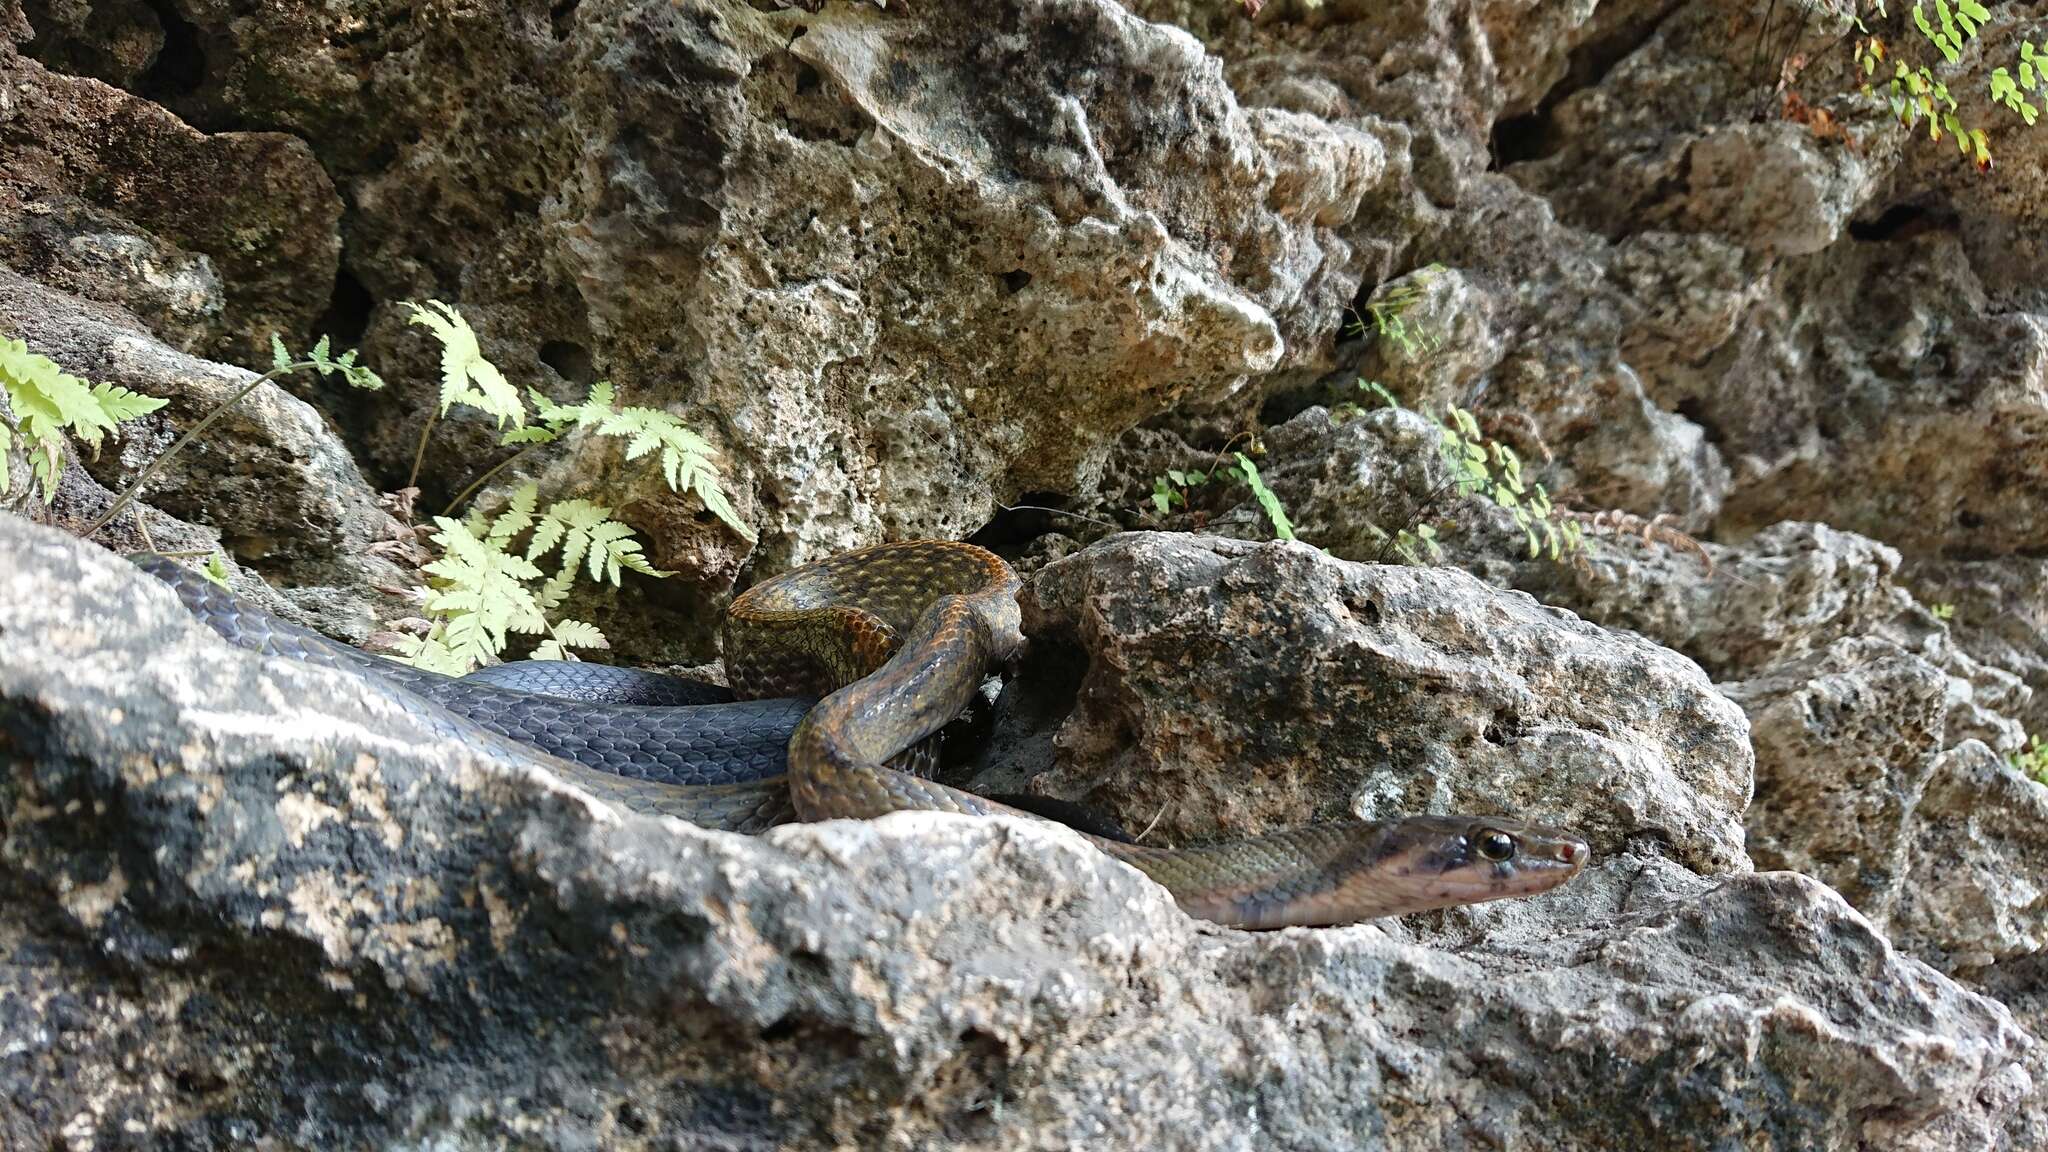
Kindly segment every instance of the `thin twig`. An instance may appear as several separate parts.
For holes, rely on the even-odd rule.
[[[1133,843],[1141,842],[1152,832],[1170,806],[1171,801],[1166,801],[1145,828],[1133,839]]]
[[[419,473],[430,434],[439,416],[439,411],[429,414],[423,426],[407,483],[404,487],[416,487]]]
[[[1085,522],[1121,531],[1123,526],[1115,522],[1062,509],[1045,506],[1021,504],[1017,505],[997,504],[998,509],[1009,512],[1028,511],[1038,511],[1065,516]]]
[[[489,469],[461,491],[457,496],[452,499],[441,515],[445,517],[453,517],[455,510],[499,473],[515,462],[533,452],[543,444],[528,444]],[[418,466],[416,461],[415,476]]]
[[[1765,19],[1753,43],[1752,58],[1750,69],[1750,83],[1753,89],[1761,86],[1759,71],[1764,55],[1763,49],[1779,0],[1771,0]],[[1757,119],[1761,116],[1762,100],[1752,107],[1751,120]]]
[[[118,496],[112,506],[89,526],[84,534],[89,537],[103,527],[135,498],[142,488],[164,465],[175,454],[204,431],[258,386],[293,371],[314,366],[310,361],[276,368],[253,379],[176,440],[171,446],[147,465],[141,475]]]

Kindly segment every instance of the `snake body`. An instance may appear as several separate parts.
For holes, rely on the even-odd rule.
[[[906,809],[1037,818],[1029,812],[913,774],[934,735],[969,704],[987,670],[1021,648],[1016,574],[999,557],[968,544],[921,541],[859,549],[770,578],[738,596],[727,611],[726,667],[737,702],[683,703],[681,697],[716,697],[716,689],[665,686],[643,674],[608,669],[583,680],[571,665],[452,679],[397,665],[269,616],[169,560],[141,560],[143,568],[170,584],[193,614],[238,645],[374,676],[478,728],[453,727],[471,742],[504,739],[543,749],[571,762],[559,769],[580,785],[635,809],[673,815],[710,827],[752,832],[791,819],[871,818]],[[1333,924],[1547,891],[1577,874],[1589,852],[1577,836],[1537,824],[1490,818],[1429,816],[1308,826],[1190,849],[1149,847],[1082,832],[1092,844],[1165,886],[1188,914],[1246,928]]]

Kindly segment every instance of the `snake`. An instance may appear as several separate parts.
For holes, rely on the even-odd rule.
[[[138,557],[138,566],[170,586],[189,613],[236,646],[373,678],[433,729],[498,756],[532,756],[577,786],[630,809],[730,831],[757,832],[781,823],[876,818],[904,810],[1044,820],[1061,809],[972,793],[928,778],[937,734],[971,704],[987,674],[1022,651],[1020,580],[1005,560],[971,543],[919,539],[856,549],[771,576],[736,595],[724,616],[724,660],[730,690],[642,671],[580,662],[516,660],[455,678],[400,664],[276,617],[181,564],[162,557]],[[1241,929],[1330,926],[1547,892],[1574,878],[1591,857],[1583,837],[1547,823],[1486,815],[1419,815],[1316,823],[1182,848],[1133,843],[1110,830],[1076,830],[1088,843],[1164,887],[1187,915]]]

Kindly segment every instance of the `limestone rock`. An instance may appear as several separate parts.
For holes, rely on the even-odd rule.
[[[1910,872],[1892,927],[1902,945],[1946,968],[1972,969],[2048,950],[2048,787],[2021,775],[1980,742],[1962,743],[1942,755],[1922,797],[1910,854]]]
[[[1947,680],[1938,668],[1888,642],[1872,637],[1841,640],[1819,653],[1773,666],[1767,676],[1720,686],[1748,714],[1756,760],[1756,793],[1747,817],[1748,847],[1761,866],[1802,872],[1826,881],[1872,919],[1882,923],[1904,884],[1908,827],[1943,744]]]
[[[1906,565],[1900,578],[1923,604],[1947,606],[1950,616],[1946,624],[1957,645],[1983,664],[2016,676],[2032,690],[2031,701],[2009,713],[2029,730],[2048,732],[2048,595],[2048,562],[2028,556],[2004,556],[1952,561],[1930,560]]]
[[[1617,857],[1583,878],[1558,914],[1517,919],[1248,934],[1194,925],[1136,873],[1043,825],[912,814],[735,836],[618,812],[555,779],[546,758],[492,751],[396,707],[386,688],[228,648],[185,616],[165,590],[103,552],[0,516],[0,809],[0,1137],[11,1146],[230,1145],[614,1148],[880,1145],[972,1149],[1104,1142],[1199,1150],[1380,1145],[1402,1151],[1473,1145],[1644,1147],[1666,1139],[1829,1147],[1917,1138],[1946,1149],[2017,1118],[2029,1039],[2004,1008],[1898,953],[1825,887],[1795,874],[1737,875],[1713,885],[1654,855]]]
[[[200,133],[157,105],[91,79],[55,74],[0,40],[0,157],[0,262],[53,288],[122,308],[145,320],[158,337],[182,351],[245,362],[267,359],[268,335],[278,331],[298,345],[329,302],[338,268],[340,200],[305,141],[277,132]],[[157,18],[142,4],[134,14],[115,4],[102,13],[104,41],[51,35],[77,53],[106,56],[115,76],[126,70],[139,47],[116,25]],[[29,18],[57,14],[39,4]]]
[[[391,538],[396,526],[320,414],[273,383],[248,395],[153,477],[141,498],[179,521],[214,528],[228,556],[279,581],[288,616],[359,641],[374,628],[373,609],[384,601],[370,586],[409,583],[401,568],[369,551],[371,545]],[[95,461],[87,454],[84,467],[110,490],[124,489],[148,463],[251,379],[252,373],[178,352],[158,342],[132,317],[64,295],[0,267],[0,326],[75,375],[170,400],[166,408],[122,427]],[[175,533],[156,546],[184,547]],[[100,495],[92,519],[112,501]],[[124,511],[119,529],[128,531],[131,514]]]
[[[1743,720],[1691,664],[1640,640],[1594,628],[1514,594],[1497,593],[1457,570],[1362,565],[1330,560],[1302,545],[1141,533],[1117,536],[1039,570],[1022,597],[1031,643],[1076,646],[1087,658],[1074,710],[1057,735],[1058,765],[1035,785],[1049,794],[1106,808],[1134,830],[1149,826],[1169,844],[1244,834],[1316,816],[1461,809],[1537,813],[1588,834],[1597,853],[1649,838],[1701,873],[1747,868],[1739,817],[1749,798],[1752,766]]]
[[[958,6],[780,5],[721,0],[591,0],[550,13],[506,1],[445,21],[410,21],[410,8],[371,5],[340,21],[316,7],[181,9],[207,50],[203,72],[171,104],[196,121],[228,116],[291,128],[327,161],[350,206],[348,275],[367,314],[366,355],[402,398],[361,414],[366,467],[404,469],[433,389],[435,348],[405,322],[398,302],[435,297],[459,304],[507,375],[563,398],[608,377],[626,401],[675,410],[721,450],[743,514],[764,535],[758,560],[731,542],[697,566],[732,577],[743,561],[777,568],[886,536],[966,536],[1019,493],[1087,488],[1118,433],[1184,398],[1229,395],[1255,374],[1317,356],[1362,277],[1351,241],[1337,235],[1385,170],[1381,143],[1367,132],[1278,108],[1241,109],[1214,59],[1186,32],[1141,21],[1110,0]],[[705,551],[694,503],[651,486],[629,493],[657,564]],[[493,448],[486,425],[458,417],[437,434],[427,489],[452,491]],[[562,476],[613,477],[617,445],[593,442]]]

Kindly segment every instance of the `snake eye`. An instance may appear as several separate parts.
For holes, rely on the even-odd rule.
[[[1512,836],[1497,830],[1485,830],[1476,837],[1476,846],[1480,855],[1490,861],[1503,862],[1512,858],[1516,851],[1516,842]]]

